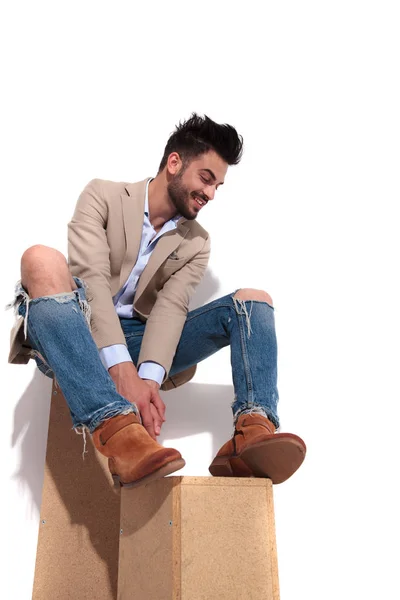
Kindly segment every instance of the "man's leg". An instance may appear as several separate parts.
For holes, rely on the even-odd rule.
[[[91,432],[106,419],[122,413],[137,412],[136,408],[124,398],[117,393],[114,383],[102,364],[88,325],[89,315],[89,308],[83,287],[78,287],[70,273],[65,257],[55,249],[42,246],[33,246],[24,253],[21,260],[21,303],[19,311],[25,318],[25,329],[34,349],[40,358],[54,373],[69,406],[73,422],[75,428],[86,426]]]
[[[182,468],[185,464],[179,452],[170,448],[164,448],[151,438],[141,423],[137,408],[118,393],[113,381],[101,362],[97,348],[89,329],[90,313],[82,281],[71,278],[65,258],[58,251],[42,246],[34,246],[24,253],[21,266],[22,280],[16,300],[19,312],[25,319],[25,329],[41,364],[45,364],[55,376],[68,403],[75,428],[87,427],[92,435],[95,448],[108,458],[109,468],[115,481],[132,487],[162,477]]]
[[[210,465],[210,473],[216,476],[245,476],[268,477],[275,483],[284,482],[299,468],[305,457],[306,447],[302,439],[296,435],[288,433],[274,433],[279,426],[277,411],[278,394],[277,389],[277,350],[272,301],[271,297],[265,291],[250,289],[242,289],[235,294],[233,299],[238,316],[240,335],[240,352],[233,333],[231,337],[232,368],[236,394],[233,408],[235,420],[234,436],[223,445]],[[248,329],[244,326],[243,318]]]
[[[279,422],[277,411],[278,396],[277,387],[277,349],[274,319],[274,311],[271,298],[265,291],[242,289],[235,293],[216,300],[189,313],[174,360],[171,371],[171,376],[203,360],[229,344],[231,349],[231,364],[235,398],[232,407],[235,421],[241,413],[249,412],[258,413],[268,417],[278,428]]]
[[[292,434],[275,434],[275,430],[279,425],[277,410],[278,397],[277,386],[277,349],[272,299],[266,292],[252,289],[242,289],[233,294],[225,296],[189,313],[179,342],[170,373],[172,380],[174,375],[200,362],[224,347],[231,345],[231,361],[235,398],[232,406],[235,422],[235,433],[233,438],[222,447],[210,468],[213,475],[253,476],[269,476],[275,482],[284,481],[299,467],[304,458],[305,446],[301,439]],[[131,330],[127,323],[127,342],[133,361],[137,361],[140,349],[143,326],[139,324]],[[252,449],[256,444],[260,449],[256,451]]]

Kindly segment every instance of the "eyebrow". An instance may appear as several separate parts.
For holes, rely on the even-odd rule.
[[[200,170],[208,172],[213,179],[215,181],[216,181],[216,177],[215,175],[210,169],[206,168],[203,168]],[[217,185],[223,185],[224,183],[225,182],[221,182]]]

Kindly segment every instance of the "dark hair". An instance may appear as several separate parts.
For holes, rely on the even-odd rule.
[[[243,150],[243,139],[232,126],[225,124],[218,124],[206,116],[202,117],[193,112],[191,117],[186,121],[178,125],[168,140],[164,152],[159,168],[159,172],[163,170],[167,163],[168,156],[173,152],[178,152],[185,167],[192,160],[198,156],[207,152],[213,150],[229,165],[233,165],[238,164],[241,158]]]

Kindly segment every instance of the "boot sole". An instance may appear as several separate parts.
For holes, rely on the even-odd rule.
[[[150,482],[164,477],[170,474],[183,468],[186,464],[184,459],[177,459],[168,463],[156,471],[138,480],[131,482],[122,482],[118,474],[112,474],[113,481],[115,486],[122,487],[132,488],[141,486]]]
[[[297,436],[293,434],[275,434],[275,436],[267,440],[251,446],[238,455],[235,460],[241,459],[251,471],[253,477],[262,477],[271,479],[274,484],[282,483],[290,477],[301,465],[304,460],[306,452],[306,448],[303,441]],[[208,469],[213,476],[226,477],[232,477],[243,476],[236,473],[234,468],[231,463],[231,456],[215,458]]]
[[[292,434],[277,434],[277,436],[249,447],[242,452],[240,457],[252,471],[255,477],[266,477],[271,479],[274,484],[278,484],[285,481],[294,474],[301,465],[305,458],[306,450],[304,443],[301,439]]]

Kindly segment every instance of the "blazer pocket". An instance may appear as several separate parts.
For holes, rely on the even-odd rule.
[[[172,258],[168,258],[170,259],[167,259],[163,266],[164,269],[173,269],[177,270],[183,266],[188,260],[187,258],[182,258],[178,259]]]

